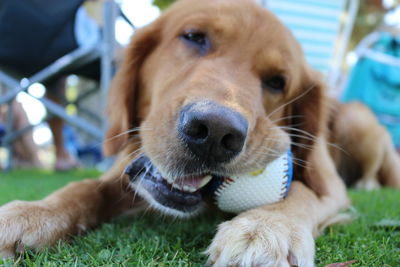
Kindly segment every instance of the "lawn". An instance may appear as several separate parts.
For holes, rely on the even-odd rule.
[[[75,239],[71,243],[60,242],[55,248],[37,253],[27,252],[18,258],[16,265],[25,266],[163,266],[202,266],[206,259],[200,252],[206,248],[215,232],[216,225],[222,221],[222,217],[214,218],[207,218],[203,217],[184,221],[174,220],[162,217],[152,217],[147,214],[142,214],[135,218],[120,218],[110,223],[104,224],[98,229]],[[324,266],[331,263],[358,260],[350,266],[393,266],[400,266],[400,226],[375,226],[380,220],[385,219],[400,221],[400,191],[386,189],[372,192],[366,192],[354,191],[350,192],[352,200],[359,217],[351,225],[335,226],[327,229],[324,235],[317,240],[317,266]],[[77,180],[89,177],[94,177],[98,174],[93,171],[82,171],[59,174],[41,171],[18,171],[10,173],[0,173],[0,205],[14,199],[34,200],[42,197],[72,180]],[[12,266],[11,262],[2,263],[0,259],[0,265]]]

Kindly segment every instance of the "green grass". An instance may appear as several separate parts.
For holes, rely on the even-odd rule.
[[[75,238],[70,242],[61,242],[54,248],[36,253],[28,251],[17,260],[17,265],[26,266],[175,266],[203,266],[206,259],[200,252],[206,248],[215,232],[216,225],[223,220],[220,215],[215,218],[208,218],[204,217],[183,221],[147,215],[140,215],[134,218],[120,218],[82,236]],[[330,263],[357,260],[352,266],[400,266],[400,232],[393,227],[378,227],[374,225],[382,219],[400,220],[400,191],[386,189],[368,193],[353,191],[350,194],[360,217],[351,224],[328,228],[325,234],[317,239],[317,266],[324,266]],[[58,174],[40,171],[19,171],[10,173],[0,173],[0,205],[14,199],[34,200],[45,196],[52,191],[73,180],[77,180],[89,177],[96,177],[97,173],[93,171],[83,171]],[[0,265],[12,266],[11,262],[2,263],[0,259]]]

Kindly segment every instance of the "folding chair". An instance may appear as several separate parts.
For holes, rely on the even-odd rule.
[[[269,9],[280,18],[283,22],[293,33],[302,46],[307,60],[312,67],[318,70],[325,75],[326,80],[331,87],[335,87],[339,77],[340,69],[347,47],[352,30],[359,4],[359,0],[263,0],[259,0],[260,4]]]
[[[12,166],[12,142],[21,136],[27,129],[16,132],[12,131],[13,119],[11,104],[19,93],[24,92],[37,99],[43,104],[51,115],[57,116],[91,136],[98,141],[102,141],[105,125],[98,127],[87,121],[77,117],[68,115],[63,107],[45,97],[37,98],[29,93],[28,89],[32,84],[42,82],[59,75],[73,73],[78,69],[97,60],[101,60],[100,81],[101,102],[98,110],[104,110],[107,91],[113,72],[114,44],[115,40],[114,25],[117,9],[116,5],[113,0],[106,0],[104,4],[104,25],[102,38],[92,44],[79,47],[62,37],[58,38],[57,34],[73,35],[74,22],[79,8],[85,0],[70,0],[66,1],[60,0],[43,1],[25,0],[1,0],[0,5],[0,59],[0,83],[4,84],[7,89],[4,93],[0,93],[0,105],[9,105],[5,128],[5,135],[1,143],[9,150],[6,166],[9,170]],[[32,55],[42,63],[36,65],[36,69],[25,62],[15,62],[16,55],[7,52],[8,46],[14,44],[8,44],[7,33],[15,30],[12,23],[5,27],[1,20],[11,20],[20,23],[19,19],[30,15],[36,16],[36,23],[28,24],[19,32],[22,44],[24,42],[23,37],[32,35],[32,31],[40,31],[40,26],[47,25],[46,20],[54,21],[50,37],[52,42],[40,43],[47,50],[37,51],[38,55]],[[63,47],[57,52],[51,53],[50,48],[58,43]],[[51,31],[45,27],[42,31]],[[31,12],[40,12],[35,15]],[[12,13],[6,13],[13,9]],[[25,45],[30,45],[28,41]]]
[[[355,51],[358,59],[350,73],[347,86],[341,98],[342,102],[358,101],[363,103],[369,107],[374,113],[381,124],[388,130],[392,137],[393,142],[396,147],[400,149],[400,26],[395,34],[388,31],[379,31],[373,32],[364,38],[357,47]]]

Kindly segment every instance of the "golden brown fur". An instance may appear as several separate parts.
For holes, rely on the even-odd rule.
[[[369,109],[360,103],[355,102],[344,105],[332,100],[331,103],[331,142],[336,144],[343,149],[336,149],[331,146],[331,154],[342,177],[349,186],[355,186],[356,188],[369,190],[378,188],[383,185],[399,188],[400,159],[392,143],[391,138],[385,128],[380,125],[375,117]]]
[[[400,187],[398,172],[390,175],[397,159],[387,138],[380,138],[378,143],[372,132],[387,134],[361,106],[347,108],[361,111],[359,115],[339,109],[332,113],[319,75],[306,64],[300,47],[286,28],[271,14],[249,0],[181,0],[150,25],[138,31],[127,49],[124,62],[113,82],[109,98],[109,115],[110,129],[103,147],[106,154],[120,153],[113,168],[99,179],[73,183],[42,200],[34,202],[12,202],[0,207],[0,256],[12,256],[18,244],[38,248],[52,244],[59,239],[95,226],[107,219],[129,209],[148,205],[139,196],[132,201],[134,194],[130,189],[128,178],[122,175],[125,166],[140,153],[146,153],[163,174],[176,178],[183,173],[182,166],[187,152],[176,137],[176,121],[180,108],[190,102],[207,99],[237,111],[245,117],[249,125],[245,147],[240,154],[224,166],[226,175],[252,171],[263,167],[291,144],[295,159],[295,180],[286,199],[278,203],[249,210],[222,224],[207,251],[209,263],[218,266],[314,266],[314,238],[327,223],[332,222],[340,210],[349,206],[346,188],[335,167],[341,156],[329,143],[336,142],[362,161],[365,155],[372,156],[368,160],[381,162],[373,174],[367,174],[364,180],[369,181],[379,173],[380,181],[389,185]],[[194,28],[207,32],[213,45],[209,53],[203,56],[197,54],[178,39],[183,31]],[[284,93],[275,93],[261,89],[261,77],[282,72],[288,78]],[[348,127],[352,119],[358,122],[354,131]],[[364,146],[356,146],[361,136],[366,139]],[[378,158],[370,151],[382,149]],[[369,120],[359,119],[357,116],[367,116]],[[140,127],[139,135],[134,129]],[[364,131],[365,127],[375,131]]]

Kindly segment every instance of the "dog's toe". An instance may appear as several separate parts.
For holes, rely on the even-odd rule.
[[[209,255],[208,266],[239,266],[248,267],[259,266],[289,266],[310,267],[314,266],[314,242],[311,231],[301,225],[290,221],[287,217],[275,214],[271,214],[271,216],[241,216],[220,225],[218,232],[206,252]]]
[[[68,229],[68,220],[62,216],[57,215],[43,202],[33,202],[15,201],[1,207],[0,208],[0,257],[5,258],[12,258],[16,252],[22,252],[25,247],[36,249],[50,245],[63,236]]]

